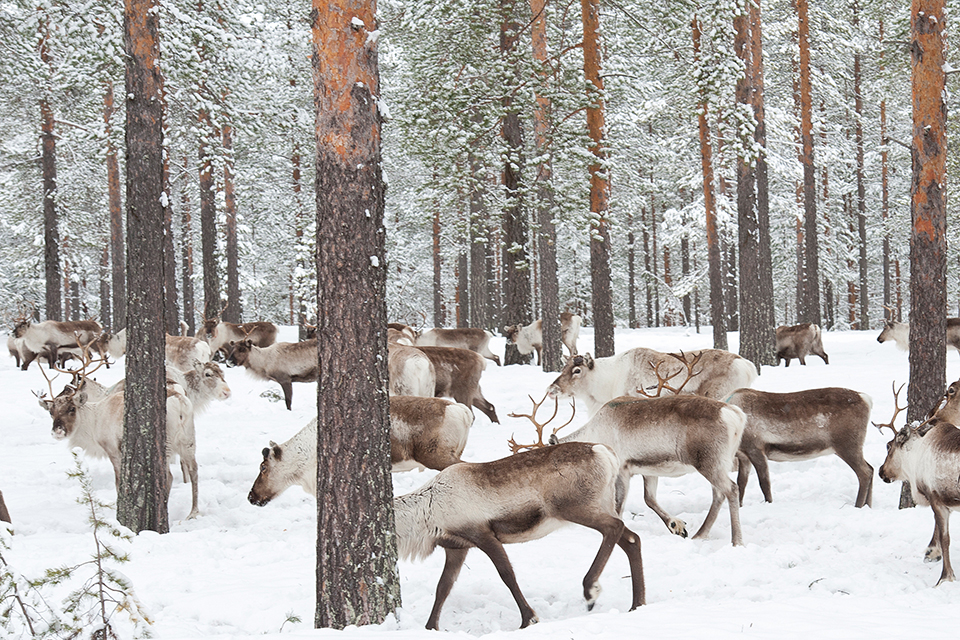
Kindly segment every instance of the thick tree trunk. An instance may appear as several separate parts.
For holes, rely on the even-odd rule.
[[[318,481],[317,485],[316,628],[380,623],[400,605],[400,595],[391,474],[386,359],[386,275],[383,185],[380,150],[379,77],[377,64],[376,5],[372,0],[314,0],[312,13],[314,94],[316,113],[317,159],[317,304],[324,311],[318,320]]]
[[[240,323],[242,319],[242,308],[239,278],[237,222],[237,206],[234,181],[234,162],[232,150],[232,126],[224,125],[222,132],[222,142],[225,154],[224,175],[225,215],[226,219],[225,232],[225,249],[227,261],[227,305],[223,313],[223,320],[229,322]]]
[[[760,56],[760,21],[759,10],[754,6],[735,18],[735,51],[745,64],[745,75],[737,82],[736,97],[738,105],[750,105],[754,120],[754,136],[741,142],[737,165],[737,194],[739,229],[740,317],[740,355],[754,362],[759,372],[761,364],[775,364],[774,341],[774,322],[772,304],[772,279],[770,259],[769,224],[766,208],[766,164],[763,159],[765,136],[763,127],[762,78],[762,60]],[[752,149],[760,149],[755,158]]]
[[[120,523],[134,531],[151,530],[164,533],[169,530],[167,503],[169,488],[166,455],[166,394],[164,368],[163,224],[164,220],[161,198],[163,191],[162,77],[159,65],[159,21],[157,0],[126,0],[124,13],[126,66],[126,94],[127,275],[129,294],[127,298],[127,348],[124,428],[121,451],[122,461],[117,506],[117,517]]]
[[[591,150],[596,159],[589,167],[590,178],[590,244],[592,293],[591,298],[595,340],[595,356],[606,357],[614,355],[615,351],[611,272],[610,267],[610,238],[608,217],[609,183],[606,169],[602,166],[606,159],[604,86],[601,74],[602,65],[600,35],[600,0],[581,0],[581,12],[583,27],[584,70],[587,87],[587,127],[591,142]]]
[[[519,111],[520,105],[514,103],[512,87],[519,87],[523,80],[519,77],[518,53],[516,49],[521,27],[517,19],[517,0],[500,0],[500,55],[509,74],[504,78],[504,97],[502,101],[503,114],[501,126],[501,132],[506,148],[502,179],[506,194],[503,218],[504,317],[511,324],[526,325],[533,321],[532,314],[530,276],[530,262],[527,254],[528,224],[522,181],[525,158],[523,154],[523,136]],[[507,343],[503,365],[524,364],[530,361],[531,355],[521,355],[513,343]]]
[[[108,195],[108,206],[110,222],[110,239],[112,294],[113,313],[112,322],[108,325],[115,333],[126,326],[126,307],[125,269],[126,265],[124,247],[123,210],[121,199],[120,170],[118,166],[117,151],[111,137],[113,115],[115,110],[113,84],[109,81],[105,86],[104,113],[106,148],[106,160]]]
[[[870,330],[869,313],[868,276],[866,217],[866,201],[864,173],[865,169],[863,123],[863,111],[861,61],[861,54],[857,52],[854,57],[855,136],[857,161],[857,236],[859,240],[859,299],[860,303],[859,314],[859,328],[863,330]],[[856,30],[859,26],[859,3],[855,0],[852,7],[853,11],[853,25]]]
[[[61,281],[59,228],[56,205],[57,194],[56,153],[56,136],[54,130],[54,116],[48,100],[44,99],[40,101],[41,123],[41,139],[42,155],[41,159],[43,191],[44,233],[44,253],[46,292],[45,304],[46,320],[62,320],[62,301],[60,289]]]

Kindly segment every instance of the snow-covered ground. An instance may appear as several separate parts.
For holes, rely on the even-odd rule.
[[[518,633],[520,618],[514,602],[486,555],[472,551],[440,618],[441,630],[463,636],[613,639],[640,634],[649,638],[868,638],[953,637],[960,625],[960,582],[935,588],[941,565],[921,562],[934,525],[930,508],[898,510],[899,485],[886,485],[875,476],[872,508],[855,509],[857,483],[854,473],[834,455],[800,463],[770,463],[775,503],[764,504],[754,472],[741,511],[744,547],[732,548],[725,505],[707,541],[674,537],[642,502],[641,479],[635,477],[624,520],[641,538],[648,604],[631,613],[629,572],[624,553],[615,549],[601,580],[604,589],[593,612],[586,612],[579,585],[600,544],[597,532],[572,525],[536,542],[506,547],[522,590],[542,622]],[[246,499],[268,440],[283,441],[303,427],[315,412],[315,384],[294,385],[293,412],[261,394],[278,386],[254,379],[238,368],[225,373],[234,395],[226,402],[215,403],[197,419],[201,517],[187,521],[191,493],[176,473],[170,501],[170,534],[141,533],[131,545],[131,561],[121,567],[154,620],[153,631],[160,638],[244,638],[254,636],[332,636],[368,639],[422,637],[443,562],[441,550],[422,563],[400,563],[403,608],[385,624],[344,631],[313,630],[314,592],[315,502],[297,487],[263,508],[253,507]],[[29,392],[46,388],[36,366],[22,373],[6,358],[0,364],[0,486],[16,526],[7,560],[26,576],[88,557],[94,547],[85,512],[75,501],[80,487],[66,475],[74,465],[65,444],[50,437],[51,419]],[[824,333],[829,367],[812,355],[806,367],[765,368],[754,387],[779,392],[840,385],[870,394],[874,401],[873,420],[886,423],[893,413],[891,383],[907,381],[907,355],[890,344],[880,345],[874,332]],[[482,380],[483,395],[495,405],[503,424],[494,425],[478,412],[463,459],[482,462],[508,455],[507,438],[532,439],[532,425],[506,414],[531,410],[528,393],[539,399],[554,377],[533,366],[497,367],[490,362]],[[704,478],[695,475],[660,481],[660,503],[696,530],[707,511],[712,493]],[[617,351],[643,345],[664,351],[710,347],[712,333],[680,329],[618,330]],[[107,461],[86,459],[98,497],[115,501],[113,473]],[[887,436],[870,427],[864,456],[877,469],[883,461]],[[419,486],[436,472],[394,473],[394,491],[401,495]],[[948,380],[960,378],[960,357],[948,353]],[[123,376],[119,366],[95,375],[103,383]],[[582,330],[580,352],[592,352],[592,333]],[[281,339],[293,339],[290,327],[282,329]],[[290,613],[304,622],[283,624]],[[568,431],[587,420],[578,414]],[[503,353],[503,340],[498,338],[492,348]]]

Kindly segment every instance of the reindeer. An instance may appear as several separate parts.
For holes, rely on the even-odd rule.
[[[248,339],[253,345],[262,348],[266,348],[276,343],[278,331],[277,326],[270,322],[252,322],[237,324],[222,321],[218,317],[211,319],[205,319],[197,337],[208,343],[211,353],[223,352],[225,357],[230,355],[226,353],[228,345]]]
[[[551,397],[575,397],[584,401],[591,416],[608,402],[618,396],[642,396],[641,389],[656,387],[655,370],[663,365],[665,374],[672,368],[671,359],[684,360],[681,354],[667,354],[640,347],[611,357],[594,359],[588,354],[574,356],[569,359],[558,377],[547,389]],[[724,401],[734,390],[751,386],[757,375],[757,369],[749,360],[724,350],[706,349],[692,353],[692,357],[697,357],[700,370],[696,379],[692,380],[687,388],[688,393]],[[673,376],[683,370],[681,365],[673,371]]]
[[[871,506],[873,467],[863,458],[863,447],[873,402],[868,395],[844,388],[822,388],[790,393],[773,393],[749,389],[738,389],[726,402],[741,408],[748,417],[738,453],[739,469],[737,481],[741,506],[752,463],[756,470],[765,501],[772,502],[769,471],[767,461],[800,461],[834,453],[852,468],[859,480],[859,489],[855,503],[856,507]]]
[[[503,333],[507,340],[516,344],[520,355],[527,355],[536,350],[537,356],[536,365],[541,365],[542,338],[542,320],[539,319],[528,325],[524,326],[518,324],[505,327]],[[576,345],[582,320],[580,316],[567,312],[561,312],[560,317],[561,343],[568,349],[571,356],[577,355]]]
[[[230,364],[243,366],[254,376],[264,380],[272,380],[281,385],[287,410],[291,410],[293,382],[312,382],[317,380],[318,370],[317,343],[316,339],[295,343],[279,342],[264,348],[256,346],[251,339],[244,339],[239,342],[230,342],[231,351],[228,360]]]
[[[102,327],[94,320],[60,322],[51,320],[28,325],[23,333],[23,345],[26,355],[20,368],[26,370],[31,362],[39,355],[46,357],[49,364],[49,369],[53,369],[58,362],[58,353],[60,349],[70,349],[82,345],[92,345],[102,333]]]
[[[907,425],[898,431],[894,425],[897,414],[905,408],[898,405],[897,398],[899,390],[895,390],[895,411],[890,423],[875,425],[879,428],[888,427],[896,435],[887,445],[887,455],[879,471],[880,478],[888,484],[896,480],[909,482],[913,499],[918,504],[930,506],[934,514],[934,534],[924,553],[926,563],[942,560],[942,572],[937,585],[955,580],[949,553],[949,519],[951,511],[960,509],[960,429],[946,421],[929,419],[915,426]]]
[[[713,501],[703,523],[693,538],[703,538],[707,536],[718,514],[721,503],[726,499],[730,512],[732,545],[742,545],[737,487],[729,477],[745,429],[747,417],[741,408],[710,398],[691,395],[680,395],[686,385],[701,372],[693,372],[703,356],[699,354],[690,359],[674,355],[687,368],[687,379],[677,387],[669,383],[680,371],[668,375],[660,371],[661,361],[653,368],[657,381],[654,395],[642,387],[636,390],[643,397],[621,396],[607,402],[580,429],[565,437],[550,436],[550,443],[593,442],[609,445],[622,462],[620,471],[625,486],[629,486],[629,476],[643,475],[645,503],[657,514],[672,533],[687,537],[686,523],[668,513],[655,501],[659,476],[675,477],[694,472],[700,473],[713,487]],[[664,391],[672,392],[673,396],[661,396]]]
[[[207,343],[195,337],[183,336],[165,335],[165,359],[168,364],[182,371],[187,371],[195,367],[195,363],[203,363],[211,360],[211,349]],[[108,354],[116,359],[124,355],[126,351],[126,329],[122,329],[115,334],[104,332],[94,344],[101,353]]]
[[[12,525],[12,521],[8,510],[6,505],[4,501],[2,492],[0,492],[0,521],[5,522]]]
[[[594,529],[603,535],[600,548],[583,581],[583,591],[588,609],[592,609],[600,592],[599,577],[616,543],[625,551],[630,564],[633,592],[631,610],[646,603],[639,537],[625,526],[621,516],[625,488],[617,457],[610,448],[601,444],[568,443],[529,451],[491,462],[456,464],[442,471],[420,489],[394,499],[398,552],[402,559],[421,559],[427,557],[439,546],[446,552],[446,561],[437,588],[435,601],[426,625],[426,629],[438,629],[441,609],[454,584],[470,548],[477,547],[491,559],[514,598],[520,611],[522,628],[538,621],[536,613],[524,598],[503,545],[542,538],[569,521]]]
[[[458,328],[452,329],[434,328],[417,335],[415,343],[417,347],[443,347],[467,349],[476,352],[485,358],[493,361],[499,366],[501,365],[499,357],[489,350],[489,342],[493,334],[482,329],[476,328]]]
[[[106,362],[102,358],[94,369],[71,370],[56,368],[60,371],[79,377],[77,387],[67,385],[59,395],[53,396],[52,379],[47,378],[50,398],[44,393],[38,395],[40,406],[49,412],[53,420],[53,437],[58,440],[67,439],[71,448],[81,446],[89,456],[108,458],[114,467],[116,485],[119,491],[124,412],[124,385],[118,385],[108,392],[98,385],[91,391],[84,389],[92,380],[88,377]],[[180,455],[182,465],[191,480],[192,498],[191,510],[187,518],[192,519],[198,515],[198,473],[196,459],[196,443],[192,417],[193,406],[182,387],[168,379],[166,395],[167,458]],[[172,473],[168,470],[167,491],[172,484]]]
[[[877,338],[878,343],[882,343],[892,340],[896,343],[898,349],[906,352],[909,348],[909,323],[905,323],[887,320],[883,320],[884,326]],[[960,318],[956,317],[948,317],[946,320],[946,346],[954,348],[960,352]]]
[[[416,347],[429,358],[434,367],[436,378],[436,387],[434,395],[438,397],[444,396],[453,398],[458,402],[480,409],[493,423],[499,423],[495,407],[483,397],[479,384],[480,377],[486,366],[483,357],[471,350],[449,347]]]
[[[428,356],[422,351],[414,347],[401,344],[388,342],[388,360],[389,392],[390,396],[409,396],[434,397],[437,386],[437,378],[435,366]]]
[[[776,354],[778,367],[781,360],[785,360],[785,366],[789,367],[791,359],[799,359],[801,365],[805,365],[805,357],[811,353],[820,357],[825,364],[829,364],[828,356],[822,347],[821,331],[820,327],[812,322],[790,326],[780,326],[776,328]]]

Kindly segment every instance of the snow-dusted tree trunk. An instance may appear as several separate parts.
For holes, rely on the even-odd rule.
[[[322,312],[318,320],[318,403],[317,480],[316,627],[340,627],[380,623],[400,605],[400,596],[391,473],[386,361],[386,277],[384,211],[384,188],[381,165],[381,126],[376,4],[373,0],[314,0],[312,12],[314,102],[316,111],[317,303]]]
[[[57,179],[55,119],[49,96],[45,90],[39,104],[41,123],[41,162],[44,232],[45,296],[45,305],[46,319],[60,321],[63,317],[61,291],[60,242],[57,208]],[[39,51],[41,61],[47,65],[51,65],[48,17],[42,5],[38,10],[39,16]]]
[[[166,391],[164,369],[164,260],[163,251],[164,215],[161,197],[163,190],[163,115],[162,100],[163,82],[160,67],[158,0],[126,0],[124,16],[124,47],[126,55],[126,131],[127,281],[129,285],[127,300],[127,347],[124,427],[121,451],[121,468],[117,507],[117,521],[135,532],[150,530],[164,533],[169,530],[167,508],[166,419]]]
[[[796,5],[798,20],[798,36],[800,56],[799,81],[801,116],[801,158],[803,166],[804,224],[805,250],[801,280],[802,293],[798,302],[797,321],[821,324],[820,303],[819,244],[817,205],[812,116],[812,91],[811,87],[808,0],[796,0]]]

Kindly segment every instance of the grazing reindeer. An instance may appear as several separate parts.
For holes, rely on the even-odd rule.
[[[420,333],[416,339],[416,347],[442,347],[466,349],[477,353],[485,358],[494,361],[499,367],[501,364],[499,357],[489,349],[489,341],[494,335],[488,331],[477,328],[459,328],[451,329],[435,328]]]
[[[423,398],[408,396],[395,396],[390,398],[391,471],[396,472],[425,467],[441,470],[459,462],[474,418],[469,407],[438,398]],[[263,458],[258,475],[248,495],[249,503],[262,507],[291,486],[300,486],[309,494],[315,497],[317,490],[317,421],[315,417],[308,425],[287,441],[279,445],[272,441],[262,451]]]
[[[659,369],[660,362],[654,370],[658,380],[656,395],[649,395],[645,389],[638,390],[644,398],[621,396],[606,403],[577,431],[563,438],[551,437],[550,443],[578,441],[607,444],[622,461],[621,473],[625,482],[632,475],[643,475],[645,503],[659,516],[670,531],[683,537],[687,536],[686,523],[663,510],[655,499],[659,476],[676,477],[694,472],[700,473],[713,487],[713,501],[703,523],[693,538],[703,538],[707,536],[718,514],[721,503],[726,499],[730,512],[732,545],[742,545],[737,485],[729,478],[746,424],[746,416],[741,408],[710,398],[680,394],[687,383],[698,374],[692,370],[699,362],[699,355],[688,361],[676,355],[687,366],[687,380],[677,388],[668,382],[680,372],[665,376]],[[666,390],[676,395],[659,397]]]
[[[408,396],[435,397],[437,376],[434,365],[430,358],[419,349],[411,346],[405,346],[399,343],[388,343],[388,365],[389,385],[388,389],[391,396]]]
[[[494,423],[499,423],[495,407],[483,397],[479,384],[480,378],[486,366],[483,357],[471,350],[449,347],[416,347],[429,358],[434,367],[436,378],[435,396],[453,397],[457,402],[477,408],[482,412]]]
[[[765,501],[773,502],[767,460],[782,461],[800,461],[834,453],[850,466],[857,475],[859,486],[855,507],[871,506],[872,496],[873,467],[863,458],[863,447],[873,402],[868,395],[842,388],[823,388],[790,393],[772,393],[750,389],[741,389],[734,392],[727,402],[742,408],[748,418],[737,456],[739,461],[738,484],[741,505],[752,464],[756,470]]]
[[[275,344],[278,332],[277,326],[270,322],[251,322],[239,324],[220,321],[219,318],[205,319],[197,337],[208,343],[212,354],[221,351],[226,352],[230,344],[248,339],[254,346],[265,348]]]
[[[942,572],[937,585],[955,580],[949,553],[949,517],[952,510],[960,509],[960,429],[945,421],[928,420],[916,426],[908,425],[897,431],[894,424],[897,414],[904,409],[897,405],[897,391],[895,391],[895,414],[890,423],[875,425],[879,428],[888,427],[895,433],[894,438],[887,445],[887,456],[879,471],[880,478],[889,484],[896,480],[909,482],[914,501],[918,504],[931,506],[934,514],[934,534],[924,554],[926,562],[935,562],[942,559]]]
[[[812,322],[790,326],[780,326],[776,328],[776,354],[778,367],[781,360],[785,360],[785,366],[789,367],[791,359],[799,359],[801,365],[805,365],[805,357],[811,353],[820,357],[825,364],[829,364],[828,356],[822,347],[821,331],[820,327]]]
[[[529,451],[491,462],[456,464],[442,471],[424,486],[414,492],[395,498],[394,507],[399,556],[404,559],[420,559],[428,556],[439,546],[444,548],[446,560],[436,592],[436,599],[426,625],[426,629],[437,629],[442,606],[450,592],[471,547],[479,548],[491,559],[514,598],[521,614],[521,628],[538,621],[536,613],[524,598],[503,545],[541,538],[570,521],[599,531],[603,537],[600,548],[583,581],[583,593],[590,610],[600,593],[599,577],[615,545],[624,549],[630,563],[633,592],[631,610],[644,604],[645,598],[639,537],[625,526],[620,516],[625,488],[616,455],[603,444],[569,443]]]
[[[523,326],[518,324],[505,327],[503,333],[507,340],[517,345],[518,352],[522,355],[527,355],[536,350],[537,356],[536,365],[541,365],[541,355],[543,339],[542,334],[542,320],[538,319],[529,325]],[[561,312],[560,318],[561,342],[568,350],[571,356],[577,355],[576,345],[582,320],[580,316],[567,312]]]
[[[640,347],[610,357],[594,359],[588,354],[574,356],[569,359],[558,377],[547,389],[551,397],[575,397],[584,401],[589,415],[593,415],[606,403],[618,396],[642,396],[639,390],[655,387],[657,383],[654,374],[659,366],[664,366],[664,373],[668,373],[670,358],[685,360],[677,354],[667,354]],[[724,350],[706,349],[692,354],[699,358],[700,369],[696,379],[692,380],[687,388],[687,393],[724,401],[734,390],[751,386],[757,375],[756,367],[749,360]],[[672,374],[677,375],[683,368],[678,366]]]
[[[28,366],[39,354],[47,358],[51,370],[58,362],[59,349],[71,349],[80,345],[91,345],[97,340],[102,332],[101,326],[93,320],[60,322],[50,320],[27,326],[23,333],[23,344],[25,356],[21,368],[26,371]]]
[[[317,343],[316,339],[295,343],[278,342],[264,348],[258,347],[249,338],[238,342],[230,342],[231,350],[228,363],[245,367],[253,376],[266,380],[272,380],[280,384],[283,391],[286,408],[291,411],[293,382],[312,382],[317,380],[318,370]]]
[[[892,340],[896,343],[898,349],[906,352],[909,348],[909,323],[884,320],[883,322],[884,326],[877,338],[878,343],[882,343]],[[954,348],[960,352],[960,318],[955,317],[951,318],[949,316],[946,320],[946,346]]]

